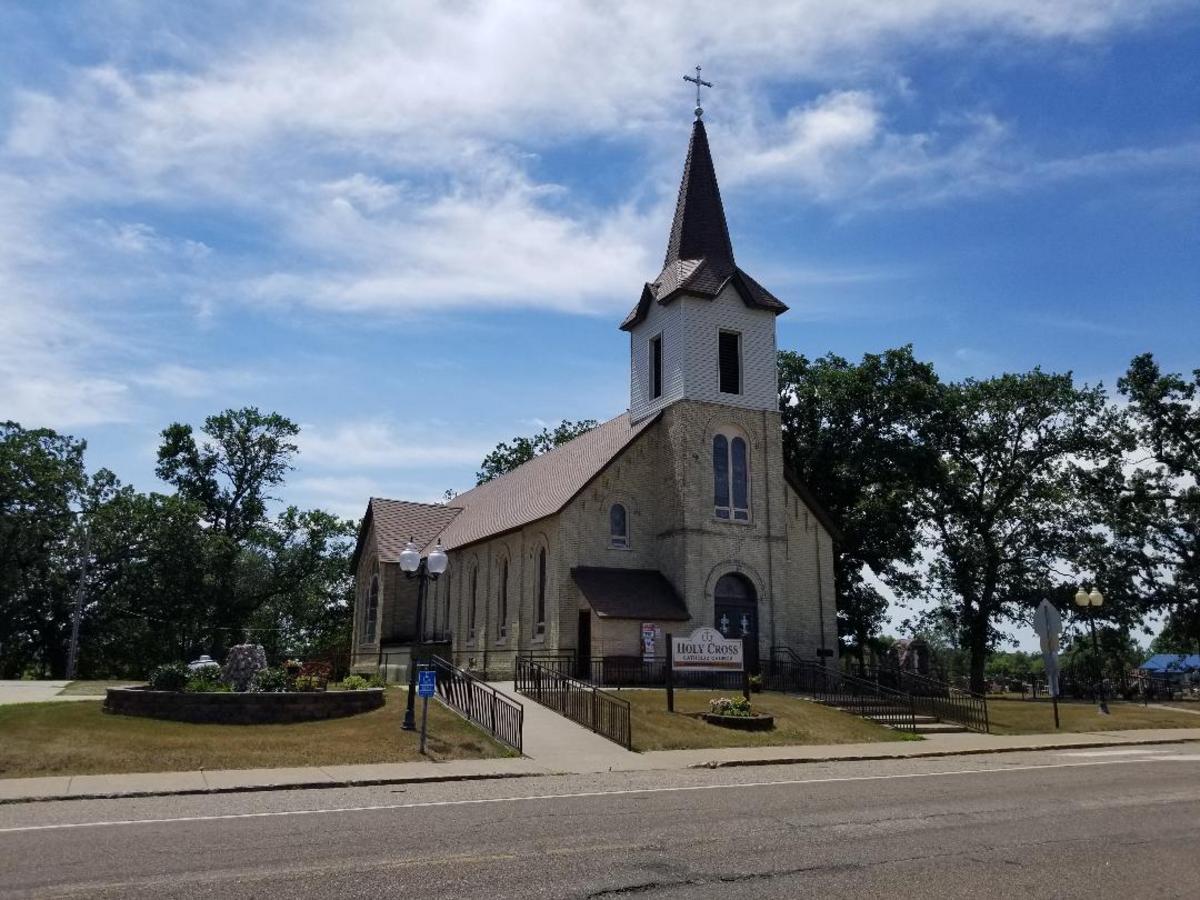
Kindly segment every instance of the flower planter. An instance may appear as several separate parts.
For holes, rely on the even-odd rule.
[[[191,693],[134,688],[108,688],[103,708],[108,713],[198,723],[243,724],[278,724],[346,717],[383,707],[385,701],[383,689],[375,688],[353,691],[293,692],[283,693]]]
[[[772,729],[774,725],[774,717],[766,714],[754,714],[750,716],[734,716],[711,713],[705,713],[702,718],[708,723],[732,729],[747,731],[763,731]]]

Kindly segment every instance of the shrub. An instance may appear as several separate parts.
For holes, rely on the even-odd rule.
[[[368,680],[362,676],[357,674],[351,674],[342,681],[341,686],[342,690],[363,690],[368,688],[369,684]]]
[[[208,665],[200,666],[194,668],[189,666],[190,675],[189,682],[221,683],[222,677],[222,671],[220,665],[213,663]]]
[[[191,673],[185,663],[170,663],[159,666],[152,671],[148,680],[150,687],[155,690],[166,691],[180,691],[184,690],[191,677]]]
[[[302,664],[299,677],[310,679],[311,686],[306,690],[324,690],[332,674],[332,666],[328,663],[321,661],[313,661]]]
[[[302,673],[303,665],[302,660],[291,658],[284,661],[282,667],[285,671],[290,679],[294,680]]]
[[[190,693],[210,693],[231,692],[233,688],[218,679],[200,678],[193,677],[186,684],[184,690]]]
[[[264,668],[257,671],[253,676],[250,683],[250,690],[257,692],[287,692],[289,679],[285,670],[281,668]]]
[[[386,681],[384,677],[378,673],[374,673],[368,677],[368,687],[373,688],[386,688]]]
[[[292,690],[302,692],[311,692],[324,690],[327,683],[315,676],[309,675],[299,675],[292,683]]]
[[[741,696],[737,698],[721,698],[710,700],[710,710],[712,714],[735,717],[749,717],[753,715],[750,702]]]

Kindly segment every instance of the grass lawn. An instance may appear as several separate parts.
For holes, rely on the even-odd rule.
[[[1105,716],[1099,713],[1095,703],[1059,702],[1061,732],[1107,731],[1158,728],[1200,728],[1200,716],[1183,712],[1173,712],[1162,709],[1147,708],[1135,702],[1109,702],[1111,715]],[[999,734],[1051,733],[1055,732],[1052,705],[1050,701],[988,700],[988,710],[991,732]]]
[[[63,689],[59,691],[59,696],[103,696],[107,688],[143,684],[146,680],[130,679],[123,680],[78,680],[69,682]]]
[[[384,708],[353,717],[297,724],[245,726],[192,724],[106,714],[98,703],[31,703],[0,706],[0,778],[217,769],[309,766],[495,757],[516,755],[437,702],[430,702],[428,757],[418,753],[418,733],[401,731],[405,696],[403,689],[391,689]]]
[[[764,732],[744,732],[709,724],[697,715],[708,710],[709,700],[723,694],[706,691],[682,690],[675,693],[675,713],[666,712],[665,690],[626,690],[617,693],[631,703],[633,744],[636,751],[728,747],[830,744],[904,740],[911,737],[848,714],[807,701],[774,693],[752,694],[752,709],[775,716],[775,729]]]

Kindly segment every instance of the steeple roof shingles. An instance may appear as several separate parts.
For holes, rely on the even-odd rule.
[[[730,282],[748,306],[781,314],[788,307],[736,266],[705,127],[701,118],[694,123],[680,187],[663,269],[655,281],[647,284],[638,303],[621,324],[622,330],[629,330],[646,316],[650,302],[668,303],[682,292],[713,299]]]

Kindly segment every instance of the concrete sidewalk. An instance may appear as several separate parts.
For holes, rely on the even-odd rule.
[[[818,762],[931,757],[1039,750],[1126,746],[1168,743],[1200,742],[1200,728],[1007,736],[972,734],[931,735],[924,740],[880,743],[659,751],[634,754],[612,745],[620,754],[585,754],[574,760],[567,760],[567,743],[542,759],[520,758],[294,768],[74,776],[21,779],[0,779],[0,803],[77,799],[233,792],[527,777],[566,773],[584,774],[605,771],[683,770],[688,768],[813,763]]]
[[[103,700],[103,695],[60,695],[60,691],[71,682],[64,680],[41,680],[37,681],[13,680],[0,680],[0,705],[36,702],[93,700]]]

